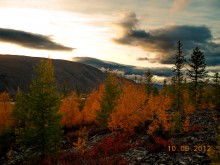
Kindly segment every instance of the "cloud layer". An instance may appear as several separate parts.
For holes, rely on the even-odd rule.
[[[6,42],[19,45],[23,47],[25,47],[35,49],[53,50],[56,51],[72,51],[73,49],[74,48],[67,47],[55,42],[53,42],[51,38],[47,36],[33,33],[23,31],[19,30],[9,29],[0,28],[0,42]]]
[[[197,46],[199,46],[207,57],[207,63],[211,65],[215,65],[220,64],[220,44],[212,42],[213,37],[209,28],[205,26],[178,25],[168,26],[161,28],[151,30],[147,31],[142,29],[139,29],[138,26],[139,21],[134,13],[126,13],[119,22],[113,24],[116,28],[118,33],[118,37],[113,39],[114,42],[120,44],[140,47],[141,48],[149,52],[153,52],[158,55],[153,59],[149,59],[148,62],[157,62],[167,64],[173,64],[173,57],[175,53],[176,49],[176,43],[180,40],[183,44],[183,51],[189,56],[194,48]],[[140,59],[138,60],[142,60],[144,59]]]
[[[190,2],[192,0],[173,0],[173,3],[171,8],[171,12],[175,12],[183,10]]]

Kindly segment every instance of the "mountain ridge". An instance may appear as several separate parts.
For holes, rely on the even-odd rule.
[[[68,92],[70,92],[77,88],[84,93],[90,92],[92,90],[97,87],[99,83],[103,82],[105,78],[105,74],[96,68],[88,65],[77,62],[64,60],[52,59],[52,63],[54,67],[54,71],[56,82],[60,92],[65,83],[67,88]],[[16,55],[0,54],[0,92],[6,91],[10,93],[11,95],[15,95],[18,87],[25,92],[27,92],[29,88],[33,74],[33,68],[39,63],[41,59],[47,59],[45,58]]]

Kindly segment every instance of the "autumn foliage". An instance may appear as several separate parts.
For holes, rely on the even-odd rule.
[[[146,102],[146,98],[147,96],[143,86],[138,87],[133,83],[129,82],[125,82],[123,85],[123,91],[119,99],[118,104],[116,107],[116,109],[111,115],[108,122],[108,128],[115,131],[118,130],[122,130],[129,133],[134,133],[134,128],[140,125],[141,124],[143,124],[146,119],[146,105],[145,107]]]
[[[158,130],[165,131],[169,131],[172,126],[171,119],[171,115],[169,115],[166,111],[170,109],[171,107],[171,99],[167,96],[165,96],[161,94],[157,96],[155,96],[151,95],[149,98],[147,103],[148,117],[152,122],[149,126],[149,128],[148,133],[151,134],[156,131],[160,131]]]
[[[4,131],[12,125],[12,120],[10,119],[10,115],[12,111],[12,107],[13,109],[11,102],[9,94],[7,92],[4,92],[0,93],[0,133]]]
[[[82,120],[83,118],[82,114],[79,109],[80,105],[79,98],[76,92],[72,92],[70,96],[64,99],[60,108],[60,112],[63,116],[61,121],[63,125],[69,128],[73,127],[74,126],[78,126],[82,124]]]
[[[102,83],[97,90],[93,90],[93,92],[88,96],[86,101],[85,104],[85,105],[82,112],[83,118],[84,125],[85,124],[90,124],[95,122],[96,114],[97,110],[101,109],[100,108],[100,101],[104,92],[104,86]]]

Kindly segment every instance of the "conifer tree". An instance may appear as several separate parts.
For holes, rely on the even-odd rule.
[[[28,110],[27,113],[27,118],[25,122],[25,130],[23,138],[24,140],[24,144],[33,148],[33,152],[31,156],[34,157],[42,157],[50,155],[57,152],[59,148],[60,141],[61,135],[61,126],[60,122],[61,118],[60,114],[57,112],[59,111],[60,99],[58,94],[56,91],[56,87],[52,64],[50,60],[46,61],[42,60],[39,64],[35,69],[35,75],[32,80],[30,88],[30,93],[28,94],[27,105]]]
[[[97,111],[96,116],[96,120],[102,128],[107,128],[108,122],[108,118],[109,118],[111,113],[114,111],[116,106],[117,106],[117,102],[119,98],[120,92],[120,88],[117,82],[114,74],[110,73],[108,73],[108,76],[105,82],[105,86],[104,93],[100,101],[100,110]]]
[[[22,143],[22,135],[24,134],[25,130],[25,124],[27,117],[27,98],[22,91],[21,91],[19,87],[16,94],[14,109],[13,107],[12,115],[14,131],[16,136],[16,141],[18,144]]]
[[[199,91],[198,86],[199,88],[199,83],[203,82],[204,77],[206,77],[206,73],[207,73],[205,69],[206,68],[205,57],[203,53],[200,49],[201,48],[197,47],[193,50],[193,54],[192,52],[191,57],[189,60],[189,64],[188,75],[193,83],[194,94],[195,106],[196,110],[198,107],[198,101]]]
[[[185,60],[186,61],[183,54],[182,48],[182,44],[179,40],[177,43],[177,51],[175,55],[175,63],[173,69],[174,69],[173,71],[176,78],[176,80],[177,82],[175,87],[176,99],[177,97],[176,102],[177,109],[179,112],[181,108],[180,104],[181,96],[181,85],[183,78],[183,68],[185,64]]]
[[[214,96],[214,103],[216,108],[220,109],[220,77],[218,72],[214,74],[213,80],[214,84],[213,83],[214,94],[213,92]]]
[[[145,83],[145,87],[147,95],[148,97],[153,91],[153,75],[150,70],[150,68],[145,74],[144,72]]]

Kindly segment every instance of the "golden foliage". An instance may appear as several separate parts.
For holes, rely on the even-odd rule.
[[[150,95],[150,96],[148,100],[147,107],[148,115],[148,119],[152,120],[152,122],[149,126],[149,128],[148,133],[151,134],[157,130],[161,129],[164,131],[169,131],[172,126],[171,119],[171,115],[170,115],[165,111],[168,110],[169,110],[171,106],[171,99],[168,97],[164,95],[161,94],[157,96]]]
[[[186,118],[183,124],[183,131],[185,132],[189,132],[190,130],[190,117],[186,117]]]
[[[4,130],[8,128],[12,125],[12,121],[11,121],[10,117],[12,110],[12,105],[10,101],[10,97],[8,93],[7,92],[4,92],[0,93],[0,133],[4,131]]]
[[[72,92],[69,98],[66,98],[64,99],[60,108],[60,112],[63,116],[61,121],[63,125],[70,128],[70,127],[77,126],[82,124],[82,114],[79,109],[80,103],[79,98],[76,92]]]
[[[188,91],[184,91],[183,94],[183,101],[184,99],[183,105],[183,109],[185,114],[188,115],[192,114],[196,110],[194,105],[193,104],[191,100],[190,95]]]
[[[144,87],[136,87],[135,84],[129,82],[125,82],[123,86],[123,92],[120,97],[118,103],[116,107],[116,111],[112,113],[109,119],[108,124],[108,128],[111,130],[122,130],[126,132],[132,133],[134,132],[134,128],[145,121],[145,116],[147,116],[143,114],[147,111],[145,111],[146,93],[144,89]]]
[[[100,99],[101,99],[104,92],[104,84],[100,85],[100,86],[98,90],[94,90],[89,96],[86,100],[85,105],[82,112],[83,116],[84,125],[85,124],[89,124],[95,122],[96,111],[100,109]]]
[[[74,143],[73,144],[77,149],[78,150],[84,149],[87,145],[88,139],[88,129],[87,131],[86,127],[84,127],[78,131],[78,138],[77,143],[72,142]]]

